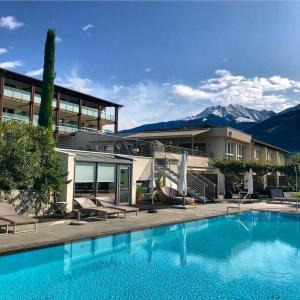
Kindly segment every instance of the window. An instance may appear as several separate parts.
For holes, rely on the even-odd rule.
[[[237,160],[244,160],[245,147],[241,145],[237,145],[237,156],[236,154]]]
[[[234,150],[234,144],[230,143],[227,142],[226,145],[226,157],[229,159],[233,158],[234,154],[233,148]]]
[[[97,196],[100,196],[107,197],[107,201],[108,200],[112,202],[115,203],[116,193],[116,165],[112,164],[103,163],[99,163],[98,165],[97,176]]]
[[[259,159],[260,161],[260,155],[261,157],[260,150],[256,149],[255,149],[254,155],[254,159],[258,161]]]
[[[89,197],[95,194],[95,183],[96,167],[96,163],[78,162],[76,163],[75,174],[75,196],[85,196]]]

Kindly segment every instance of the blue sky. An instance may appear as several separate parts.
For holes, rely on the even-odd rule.
[[[300,3],[294,2],[153,2],[47,2],[0,2],[0,66],[39,77],[42,68],[45,33],[49,27],[55,28],[58,35],[56,57],[56,80],[60,84],[105,98],[125,105],[120,114],[122,128],[128,128],[145,123],[175,119],[195,115],[208,106],[215,105],[241,104],[253,108],[279,111],[299,103],[300,93]]]

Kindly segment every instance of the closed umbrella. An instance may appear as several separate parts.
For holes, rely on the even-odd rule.
[[[152,160],[151,163],[151,168],[150,179],[149,188],[152,189],[152,199],[151,197],[152,204],[152,208],[149,210],[147,211],[150,213],[156,213],[157,211],[154,207],[154,195],[156,186],[155,179],[155,171],[154,160]]]
[[[248,178],[248,185],[247,183],[248,189],[248,195],[252,195],[253,193],[253,173],[251,168],[249,169]]]
[[[180,174],[178,186],[178,191],[183,197],[183,206],[185,206],[185,197],[187,194],[187,153],[185,150],[181,157],[180,164]]]

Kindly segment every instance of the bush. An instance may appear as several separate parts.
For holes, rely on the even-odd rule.
[[[66,183],[66,174],[62,172],[61,164],[62,162],[59,156],[54,151],[55,144],[52,134],[46,129],[26,124],[19,122],[14,121],[10,122],[1,122],[0,127],[0,200],[5,201],[17,207],[18,211],[24,212],[30,209],[37,215],[45,203],[48,204],[60,195],[63,187]]]

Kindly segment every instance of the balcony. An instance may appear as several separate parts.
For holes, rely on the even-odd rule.
[[[82,114],[85,115],[97,118],[98,116],[98,110],[96,109],[84,106],[82,106]]]
[[[101,118],[105,120],[112,121],[114,122],[115,120],[115,116],[106,112],[102,111],[101,114]]]
[[[4,88],[4,95],[11,98],[25,101],[30,102],[31,94],[30,92],[25,91],[18,89],[6,86]],[[78,114],[79,112],[79,105],[74,103],[61,100],[60,103],[60,109],[70,112]],[[82,114],[88,116],[96,118],[98,118],[98,109],[92,108],[86,106],[82,106]],[[101,115],[101,119],[114,122],[115,120],[115,116],[102,110]],[[35,94],[34,97],[34,103],[39,104],[41,103],[41,95],[39,94]],[[56,99],[53,99],[53,107],[56,108]]]
[[[75,113],[79,113],[79,105],[74,103],[63,101],[65,100],[61,100],[60,103],[60,109],[68,111]]]
[[[10,97],[11,98],[20,100],[27,101],[29,102],[31,97],[31,93],[29,92],[14,88],[6,86],[4,86],[4,96]]]
[[[68,133],[74,133],[78,131],[78,126],[76,125],[69,124],[65,123],[61,123],[60,125],[59,123],[59,132]],[[54,128],[55,130],[55,126],[54,124]]]
[[[20,115],[18,114],[14,114],[3,112],[2,120],[3,119],[5,121],[22,121],[28,123],[29,123],[29,116]]]

